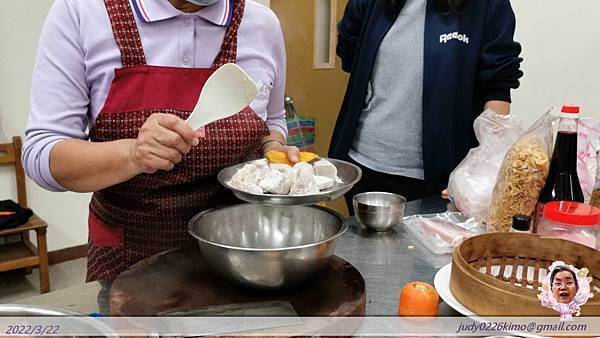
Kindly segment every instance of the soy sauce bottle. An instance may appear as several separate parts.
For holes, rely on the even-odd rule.
[[[548,177],[539,197],[536,209],[536,226],[543,213],[543,205],[552,201],[567,201],[584,202],[584,197],[579,180],[577,172],[577,145],[578,131],[579,107],[575,106],[563,106],[561,112],[558,132],[549,171]]]

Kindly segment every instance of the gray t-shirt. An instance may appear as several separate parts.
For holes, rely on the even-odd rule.
[[[408,0],[397,19],[381,43],[377,55],[362,113],[349,156],[359,163],[371,169],[381,172],[421,179],[424,178],[422,154],[422,112],[424,32],[426,9],[426,0]]]

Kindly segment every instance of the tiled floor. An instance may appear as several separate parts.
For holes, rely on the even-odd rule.
[[[7,304],[21,299],[39,295],[39,273],[38,269],[34,269],[32,273],[27,275],[19,271],[13,271],[0,273],[0,304]],[[86,259],[83,258],[50,266],[50,284],[51,292],[77,285],[85,283],[86,263]]]

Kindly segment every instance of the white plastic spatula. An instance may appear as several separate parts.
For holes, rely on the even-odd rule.
[[[194,109],[186,121],[191,128],[195,131],[202,127],[215,121],[233,116],[241,111],[254,101],[258,93],[258,90],[256,85],[243,69],[233,63],[229,63],[222,66],[211,75],[206,82],[201,92],[197,103]]]

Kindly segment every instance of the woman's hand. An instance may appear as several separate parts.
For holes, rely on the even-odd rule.
[[[285,144],[284,140],[285,140],[284,136],[277,132],[271,132],[271,134],[263,139],[261,143],[263,155],[270,151],[278,151],[282,152],[286,154],[288,159],[292,163],[297,163],[299,160],[299,149],[294,146],[289,146]]]
[[[282,144],[273,141],[264,144],[263,149],[263,154],[265,154],[269,151],[278,151],[286,153],[287,157],[290,162],[294,164],[299,161],[299,149],[294,146],[290,146]]]
[[[158,170],[170,170],[183,159],[181,158],[190,151],[191,147],[199,144],[199,140],[194,132],[183,120],[173,114],[155,113],[149,117],[140,129],[138,137],[132,144],[130,151],[130,159],[132,163],[140,173],[154,173]]]

